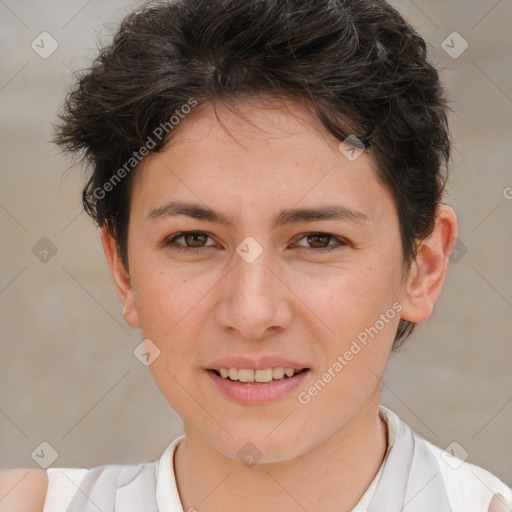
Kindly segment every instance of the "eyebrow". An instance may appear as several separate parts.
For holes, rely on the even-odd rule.
[[[294,223],[319,221],[326,220],[348,220],[363,223],[369,222],[368,216],[363,212],[341,205],[326,205],[316,208],[286,209],[280,211],[273,219],[273,227],[276,227]],[[213,223],[221,224],[231,228],[233,223],[229,216],[224,213],[213,210],[210,208],[199,204],[176,201],[172,201],[160,207],[152,209],[147,216],[147,220],[178,216],[180,215]]]

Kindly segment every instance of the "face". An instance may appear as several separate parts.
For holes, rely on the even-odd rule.
[[[398,326],[404,293],[404,269],[397,211],[390,191],[379,181],[371,155],[365,152],[352,162],[338,147],[339,141],[330,138],[301,106],[290,102],[287,107],[244,101],[238,108],[251,123],[217,105],[217,110],[225,129],[220,125],[210,103],[200,106],[184,120],[164,152],[148,156],[134,177],[128,236],[129,280],[120,295],[124,302],[125,320],[161,351],[149,368],[159,388],[189,430],[229,457],[234,457],[249,440],[264,454],[261,462],[291,459],[316,446],[343,427],[370,403],[377,407],[382,377]],[[282,366],[305,371],[264,384],[224,380],[213,371],[228,368],[268,370],[254,374],[261,380],[280,376]],[[179,213],[174,203],[189,203],[216,213],[198,215]],[[239,372],[240,379],[251,378],[251,372]]]

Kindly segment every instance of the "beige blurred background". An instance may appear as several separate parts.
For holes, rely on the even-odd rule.
[[[0,467],[37,466],[31,455],[45,441],[59,453],[53,467],[138,462],[156,458],[182,430],[181,421],[160,394],[147,369],[133,356],[133,350],[141,341],[139,333],[124,324],[95,227],[81,210],[80,193],[85,175],[49,144],[51,125],[73,71],[83,66],[95,53],[96,42],[107,38],[112,25],[140,2],[109,0],[28,1],[0,0],[0,259],[0,323],[1,346],[0,381]],[[431,45],[431,55],[450,91],[452,104],[451,126],[456,147],[446,201],[456,209],[459,219],[459,249],[451,264],[446,285],[432,318],[417,329],[417,334],[389,361],[382,401],[424,437],[443,448],[456,440],[468,454],[468,461],[486,468],[512,486],[512,221],[511,121],[512,117],[511,0],[487,0],[400,0],[391,3],[415,26]],[[46,38],[39,53],[49,52],[54,44],[43,32],[49,33],[59,47],[43,59],[30,45]],[[459,56],[463,41],[451,33],[457,31],[470,46]]]

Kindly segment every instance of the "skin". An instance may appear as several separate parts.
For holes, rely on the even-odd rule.
[[[183,419],[186,436],[176,450],[175,468],[180,496],[185,511],[193,507],[202,512],[279,510],[292,512],[302,510],[349,511],[356,505],[380,467],[387,447],[386,427],[378,412],[382,380],[400,317],[417,323],[428,318],[441,289],[456,232],[456,218],[452,208],[440,204],[433,234],[421,243],[416,260],[407,274],[403,259],[397,211],[391,193],[377,177],[376,164],[368,151],[351,163],[338,149],[338,144],[299,103],[242,99],[237,106],[250,123],[217,104],[217,114],[225,127],[220,126],[211,103],[195,108],[180,125],[164,152],[148,155],[134,176],[128,235],[129,274],[122,265],[111,233],[103,228],[102,241],[118,295],[123,303],[125,321],[160,348],[160,354],[149,368],[166,400]],[[234,355],[254,358],[269,354],[298,360],[311,369],[301,388],[273,404],[247,406],[234,403],[218,391],[205,371],[215,359]],[[297,392],[309,388],[349,347],[358,334],[378,320],[397,301],[403,308],[307,406],[297,402]],[[324,205],[342,205],[364,213],[368,220],[324,220],[272,227],[272,218],[283,208],[315,208]],[[148,213],[172,200],[198,203],[231,216],[232,227],[183,216],[148,219]],[[253,263],[246,263],[235,250],[248,235],[254,238],[264,251]],[[249,441],[263,454],[258,464],[248,468],[236,457],[239,450]],[[204,231],[209,236],[180,238],[168,246],[163,242],[186,230]],[[200,253],[177,251],[191,246],[202,248]],[[307,237],[311,233],[326,233],[336,238]],[[314,250],[332,246],[336,248],[323,253]]]
[[[10,512],[14,510],[18,512],[41,512],[45,502],[48,484],[48,479],[46,471],[42,469],[24,468],[8,469],[0,471],[0,512]]]

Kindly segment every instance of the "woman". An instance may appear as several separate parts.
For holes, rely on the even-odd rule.
[[[417,323],[428,319],[441,290],[458,226],[453,209],[441,203],[450,153],[445,94],[437,73],[427,59],[425,42],[390,5],[380,0],[179,0],[152,2],[124,19],[111,45],[103,49],[90,70],[83,74],[68,98],[55,141],[85,158],[93,170],[83,195],[84,207],[101,229],[102,243],[127,324],[140,329],[144,339],[140,353],[164,396],[184,422],[185,434],[172,441],[160,459],[137,465],[106,465],[93,468],[53,468],[32,474],[11,496],[11,503],[30,511],[261,511],[503,511],[511,508],[512,490],[492,474],[430,444],[379,402],[383,376],[390,353],[407,338]],[[7,490],[12,473],[0,485]]]

